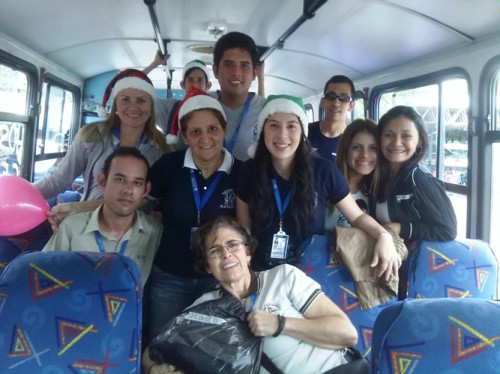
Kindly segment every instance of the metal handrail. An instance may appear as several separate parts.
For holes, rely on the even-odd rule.
[[[314,17],[315,13],[327,0],[304,0],[304,7],[303,14],[279,37],[276,42],[271,45],[260,57],[260,62],[264,62],[264,61],[274,50],[283,48],[286,39],[302,25],[305,21]]]

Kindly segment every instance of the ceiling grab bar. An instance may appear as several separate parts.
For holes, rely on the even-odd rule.
[[[305,21],[314,17],[315,13],[327,0],[304,0],[303,14],[282,34],[274,44],[269,47],[265,52],[261,54],[260,58],[260,62],[264,62],[264,61],[274,50],[283,48],[285,40],[302,25]]]
[[[156,42],[158,46],[158,50],[165,58],[167,61],[168,53],[166,47],[166,42],[162,37],[156,12],[155,7],[156,0],[144,0],[145,4],[148,8],[152,24]],[[167,84],[167,98],[172,98],[172,91],[171,87],[172,79],[171,71],[174,71],[170,69],[165,60],[165,68]]]

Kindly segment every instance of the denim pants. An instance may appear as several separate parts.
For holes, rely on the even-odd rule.
[[[145,335],[145,340],[150,341],[160,333],[165,323],[182,312],[186,308],[202,295],[207,292],[213,291],[218,282],[212,277],[196,279],[181,277],[164,272],[154,267],[151,273],[149,281],[149,289],[145,296],[145,302],[149,304],[145,308],[147,315],[147,331]]]

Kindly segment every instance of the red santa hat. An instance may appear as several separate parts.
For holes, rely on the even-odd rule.
[[[167,144],[173,144],[177,143],[178,137],[178,133],[180,126],[180,120],[186,115],[194,110],[207,109],[214,109],[220,112],[225,120],[226,118],[224,111],[220,103],[215,99],[210,96],[204,91],[194,86],[188,87],[188,89],[184,97],[177,106],[176,111],[172,119],[170,126],[170,133],[166,135]]]
[[[106,109],[106,105],[109,99],[115,100],[114,99],[120,91],[130,88],[138,89],[147,93],[153,98],[155,97],[155,89],[152,82],[144,72],[134,69],[125,69],[117,74],[108,84],[104,92],[100,108],[98,110],[99,117],[106,117],[108,114]]]

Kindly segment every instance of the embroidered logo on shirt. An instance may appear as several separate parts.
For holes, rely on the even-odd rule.
[[[235,194],[233,189],[227,189],[222,192],[222,193],[224,200],[224,201],[220,206],[220,208],[227,209],[234,209],[236,200]]]

